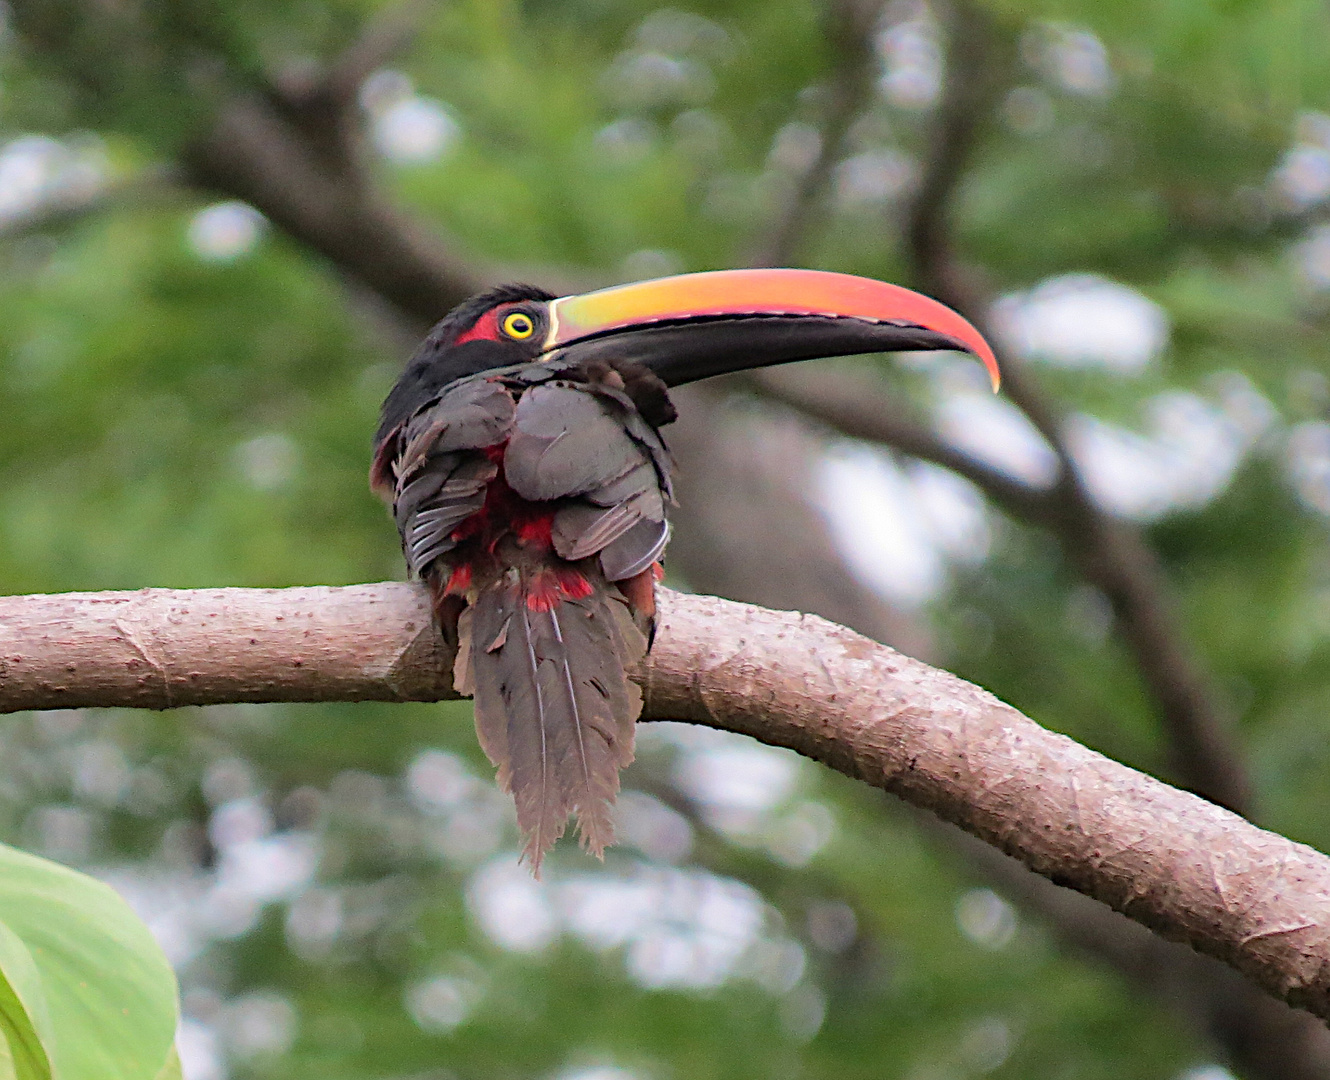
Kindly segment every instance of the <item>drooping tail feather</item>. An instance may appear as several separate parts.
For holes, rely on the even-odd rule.
[[[573,600],[534,593],[522,572],[511,568],[479,590],[459,620],[455,683],[460,693],[474,695],[477,732],[483,749],[497,768],[499,785],[514,794],[519,824],[527,839],[524,853],[537,873],[544,854],[563,833],[570,813],[576,812],[582,845],[599,857],[614,838],[610,810],[619,789],[618,771],[633,759],[634,723],[641,710],[641,693],[625,675],[645,654],[647,643],[619,593],[602,579],[593,581],[590,595]]]

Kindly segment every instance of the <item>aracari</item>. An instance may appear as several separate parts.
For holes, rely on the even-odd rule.
[[[654,632],[655,594],[670,533],[672,459],[660,431],[677,417],[669,388],[728,372],[819,357],[905,350],[964,350],[984,361],[996,390],[999,372],[990,346],[962,316],[923,295],[870,279],[818,271],[768,269],[688,274],[560,298],[528,285],[502,285],[458,305],[429,332],[384,402],[371,471],[371,487],[392,507],[409,573],[427,585],[439,630],[457,647],[452,679],[459,693],[474,697],[477,734],[503,788],[513,794],[533,871],[576,813],[582,844],[598,857],[613,840],[612,812],[621,769],[631,761],[641,694],[629,677],[649,649]]]

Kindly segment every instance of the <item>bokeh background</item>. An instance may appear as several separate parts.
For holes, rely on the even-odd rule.
[[[685,418],[668,433],[682,469],[672,583],[831,616],[983,684],[1046,725],[1330,851],[1330,422],[1330,15],[1312,0],[680,0],[407,0],[8,0],[0,5],[0,590],[11,592],[363,582],[402,575],[396,534],[364,482],[377,407],[423,327],[476,287],[511,278],[572,290],[665,273],[759,263],[817,266],[913,284],[958,306],[991,332],[1010,374],[1005,396],[991,397],[974,362],[937,355],[826,362],[679,394]],[[41,713],[0,718],[0,838],[110,879],[150,922],[181,974],[184,1015],[179,1044],[188,1080],[525,1077],[582,1080],[833,1078],[1330,1078],[1330,1033],[1218,968],[1044,882],[876,793],[783,752],[681,725],[646,725],[620,806],[621,843],[601,865],[562,845],[537,883],[517,863],[514,818],[473,738],[467,706],[342,705]]]

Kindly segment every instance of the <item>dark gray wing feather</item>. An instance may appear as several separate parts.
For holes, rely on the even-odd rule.
[[[623,474],[635,464],[636,451],[621,422],[610,415],[594,394],[566,384],[547,384],[529,389],[519,400],[504,464],[508,484],[523,498],[539,501],[581,495]]]
[[[634,577],[650,568],[663,554],[670,538],[670,527],[667,521],[644,518],[630,528],[624,531],[602,549],[599,558],[602,570],[608,580],[621,581]]]
[[[654,430],[641,419],[626,396],[612,388],[553,382],[529,388],[518,402],[504,464],[506,478],[514,490],[527,499],[575,499],[556,512],[551,538],[559,556],[574,561],[602,553],[601,564],[609,581],[623,580],[649,566],[662,552],[669,533],[664,514],[668,489],[668,455]]]
[[[444,476],[442,470],[425,472],[422,478],[440,476],[441,482],[433,494],[423,499],[407,514],[397,516],[409,572],[418,577],[434,559],[455,547],[452,534],[465,520],[483,507],[488,483],[498,474],[498,465],[482,457],[471,457],[462,461]],[[458,455],[443,455],[434,461],[445,462]]]
[[[420,576],[434,560],[456,546],[451,536],[460,524],[483,507],[488,484],[498,475],[498,465],[475,451],[504,442],[512,425],[516,405],[510,392],[500,384],[483,378],[471,378],[449,386],[438,398],[415,413],[405,424],[400,441],[402,448],[393,468],[397,476],[394,511],[410,574]]]
[[[513,397],[502,384],[477,377],[458,382],[445,389],[437,399],[414,414],[403,429],[400,475],[406,475],[423,464],[432,456],[459,450],[483,448],[503,442],[512,424],[515,408]]]

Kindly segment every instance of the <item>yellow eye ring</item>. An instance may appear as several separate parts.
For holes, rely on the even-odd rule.
[[[519,340],[524,340],[531,337],[535,331],[535,323],[531,316],[524,312],[516,311],[510,313],[503,318],[501,325],[502,330],[508,337]]]

